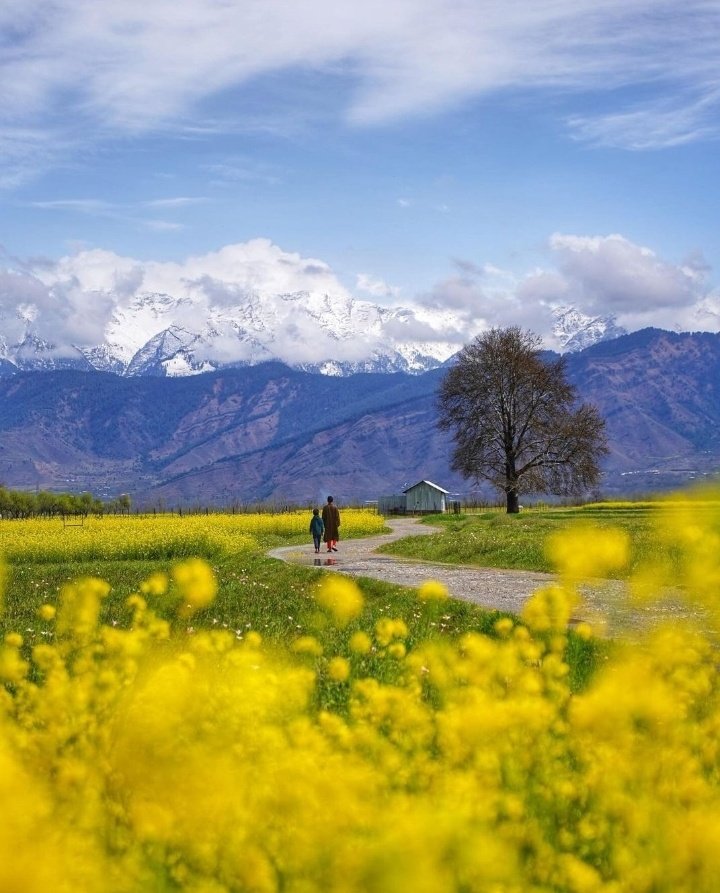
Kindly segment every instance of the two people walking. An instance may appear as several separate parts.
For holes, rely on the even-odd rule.
[[[340,515],[338,508],[334,504],[333,496],[327,496],[327,504],[323,507],[321,516],[318,509],[314,509],[312,518],[310,522],[310,532],[313,538],[315,553],[320,553],[321,537],[326,544],[328,552],[337,551],[337,543],[339,539]]]

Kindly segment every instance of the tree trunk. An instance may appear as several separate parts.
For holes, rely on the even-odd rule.
[[[519,495],[517,489],[506,490],[507,513],[519,513],[520,509],[519,504]]]

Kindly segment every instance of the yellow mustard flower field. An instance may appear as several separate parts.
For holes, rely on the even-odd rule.
[[[37,518],[5,522],[0,525],[0,551],[9,562],[71,562],[93,560],[159,559],[201,555],[207,556],[242,552],[257,548],[259,540],[276,537],[284,541],[293,537],[308,539],[309,512],[305,511],[276,513],[230,514],[140,515],[89,517],[66,526],[58,518],[48,519]],[[384,518],[373,512],[357,509],[343,509],[343,536],[363,536],[381,532],[384,528]]]
[[[595,893],[715,893],[720,875],[720,697],[717,626],[720,609],[720,510],[694,512],[691,503],[658,518],[657,538],[673,551],[673,563],[655,562],[632,571],[631,597],[649,600],[671,587],[699,609],[702,624],[678,620],[608,645],[602,665],[580,691],[569,684],[568,650],[572,637],[591,640],[594,632],[585,624],[568,633],[582,579],[615,573],[630,561],[632,545],[622,528],[565,530],[547,545],[558,572],[556,582],[534,594],[519,617],[499,617],[488,632],[414,639],[404,619],[371,611],[367,594],[347,577],[316,574],[311,624],[283,643],[252,630],[242,632],[193,624],[221,596],[223,582],[206,559],[187,555],[146,576],[127,599],[128,624],[103,624],[99,619],[109,584],[89,576],[47,594],[36,610],[49,635],[30,644],[20,630],[6,633],[0,649],[0,891],[113,891],[413,893]],[[194,534],[214,548],[250,547],[256,531],[231,518],[213,530],[198,527]],[[448,610],[445,589],[431,580],[417,591],[415,611],[432,625]],[[43,555],[41,533],[2,527],[10,569],[25,549]],[[114,522],[102,528],[103,555],[127,555],[141,520],[118,534]],[[159,535],[137,542],[138,553],[163,556]],[[64,540],[47,529],[47,549],[61,550]],[[320,689],[343,693],[334,701],[317,697]],[[168,526],[165,540],[182,535]]]

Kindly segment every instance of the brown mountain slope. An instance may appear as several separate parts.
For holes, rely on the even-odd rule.
[[[312,502],[333,491],[344,501],[372,499],[426,477],[453,491],[467,492],[470,486],[449,471],[451,442],[436,429],[435,394],[443,370],[420,375],[361,375],[337,379],[303,373],[273,363],[180,379],[141,379],[72,371],[22,374],[0,380],[0,481],[12,487],[90,490],[103,496],[128,491],[140,502],[230,503],[271,499],[292,502]],[[583,399],[597,403],[606,419],[611,448],[601,490],[608,494],[665,488],[713,473],[720,467],[720,336],[647,330],[597,345],[568,358],[568,372]]]

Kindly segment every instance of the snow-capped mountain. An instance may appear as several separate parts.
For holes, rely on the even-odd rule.
[[[194,292],[191,288],[182,297],[160,292],[137,293],[121,302],[112,296],[113,311],[102,331],[104,338],[97,344],[60,346],[37,334],[35,314],[22,307],[13,321],[15,338],[5,336],[6,320],[0,320],[0,375],[15,369],[94,369],[127,376],[188,376],[225,367],[251,365],[277,359],[295,368],[333,376],[343,376],[361,372],[399,372],[420,373],[442,365],[475,334],[467,319],[448,310],[419,306],[411,308],[387,307],[359,300],[346,293],[332,294],[325,291],[302,291],[274,294],[265,289],[214,287],[212,282],[203,281]],[[571,306],[555,310],[554,337],[560,351],[574,351],[625,333],[612,317],[589,317]]]
[[[342,376],[358,372],[421,372],[440,365],[461,347],[464,323],[450,312],[423,308],[386,308],[347,296],[305,291],[274,295],[238,289],[229,302],[226,290],[219,301],[208,300],[207,286],[194,297],[154,293],[141,294],[115,307],[100,344],[60,349],[33,334],[33,319],[25,320],[25,338],[16,344],[0,341],[0,357],[20,368],[91,368],[128,376],[186,376],[229,366],[252,365],[274,358],[302,370]]]
[[[589,316],[570,306],[556,308],[553,312],[554,319],[553,334],[557,340],[560,350],[564,352],[577,352],[599,342],[609,340],[627,334],[627,330],[617,324],[614,316]]]

